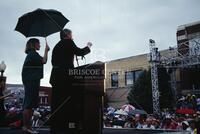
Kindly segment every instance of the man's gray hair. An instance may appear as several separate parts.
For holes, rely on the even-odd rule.
[[[63,29],[60,33],[60,39],[63,40],[66,36],[67,35],[72,33],[73,32],[69,29]]]

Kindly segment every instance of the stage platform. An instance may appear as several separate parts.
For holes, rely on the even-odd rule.
[[[146,130],[142,129],[144,130],[138,129],[126,129],[110,128],[104,128],[103,130],[103,134],[134,134],[132,133],[137,134],[166,134],[164,133],[171,134],[189,134],[189,132],[185,131],[177,131],[161,130]],[[21,129],[16,129],[4,128],[0,128],[0,134],[24,134]],[[39,132],[41,133],[39,134],[50,134],[49,129],[50,128],[40,128]]]

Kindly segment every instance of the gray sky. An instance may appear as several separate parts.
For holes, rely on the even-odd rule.
[[[7,0],[0,3],[0,23],[1,21],[0,30],[0,61],[4,60],[7,66],[5,73],[7,77],[7,83],[15,84],[17,83],[21,84],[21,71],[25,56],[24,49],[27,39],[21,34],[15,31],[14,31],[18,18],[25,13],[32,11],[38,8],[55,9],[63,13],[70,21],[65,27],[72,29],[75,43],[80,47],[84,47],[89,40],[93,43],[92,52],[86,56],[86,61],[82,61],[81,64],[87,63],[91,63],[98,60],[101,61],[106,61],[141,54],[149,52],[148,41],[150,37],[155,40],[159,49],[166,49],[170,46],[176,46],[176,28],[180,25],[200,20],[200,7],[199,9],[200,1],[198,0],[75,0],[71,1],[63,0],[43,0]],[[41,82],[41,86],[50,86],[49,80],[51,69],[51,50],[48,62],[45,66],[45,75]],[[56,33],[47,37],[48,43],[52,50],[55,45],[59,40],[59,34]],[[41,42],[41,50],[38,52],[43,56],[44,46],[44,38],[39,38]]]

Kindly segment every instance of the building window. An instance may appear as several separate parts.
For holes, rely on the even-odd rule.
[[[40,99],[40,104],[43,104],[43,100],[41,96]]]
[[[137,80],[142,72],[142,70],[137,70],[135,71],[131,71],[125,72],[125,85],[129,86],[127,85],[133,85]]]
[[[128,71],[130,72],[125,72],[125,84],[128,85],[133,85],[134,79],[134,72],[132,71]]]
[[[45,97],[45,104],[48,104],[48,99],[49,98]]]
[[[143,71],[141,70],[136,70],[138,71],[134,71],[135,79],[135,83]]]
[[[111,86],[114,87],[118,87],[118,73],[112,73],[111,76]]]

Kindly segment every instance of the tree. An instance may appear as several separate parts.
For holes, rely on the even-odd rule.
[[[144,70],[142,74],[139,77],[130,91],[127,98],[130,104],[131,104],[137,107],[135,108],[143,109],[149,113],[152,113],[153,108],[152,99],[152,92],[151,77],[151,73],[150,68],[148,71]],[[160,97],[160,105],[161,109],[164,108],[171,108],[172,106],[172,94],[170,89],[169,82],[168,82],[170,77],[169,76],[164,68],[159,68],[158,71],[158,78]]]
[[[160,99],[160,105],[161,109],[166,108],[170,108],[170,110],[173,106],[174,99],[173,96],[169,81],[170,81],[170,75],[168,74],[166,69],[161,67],[162,68],[158,68],[158,81],[159,85]]]
[[[134,105],[135,106],[137,107],[135,108],[139,108],[141,107],[146,111],[149,113],[151,113],[152,109],[152,101],[151,86],[151,82],[150,71],[146,71],[146,70],[141,73],[141,74],[138,78],[134,85],[130,91],[127,98],[130,104]]]

